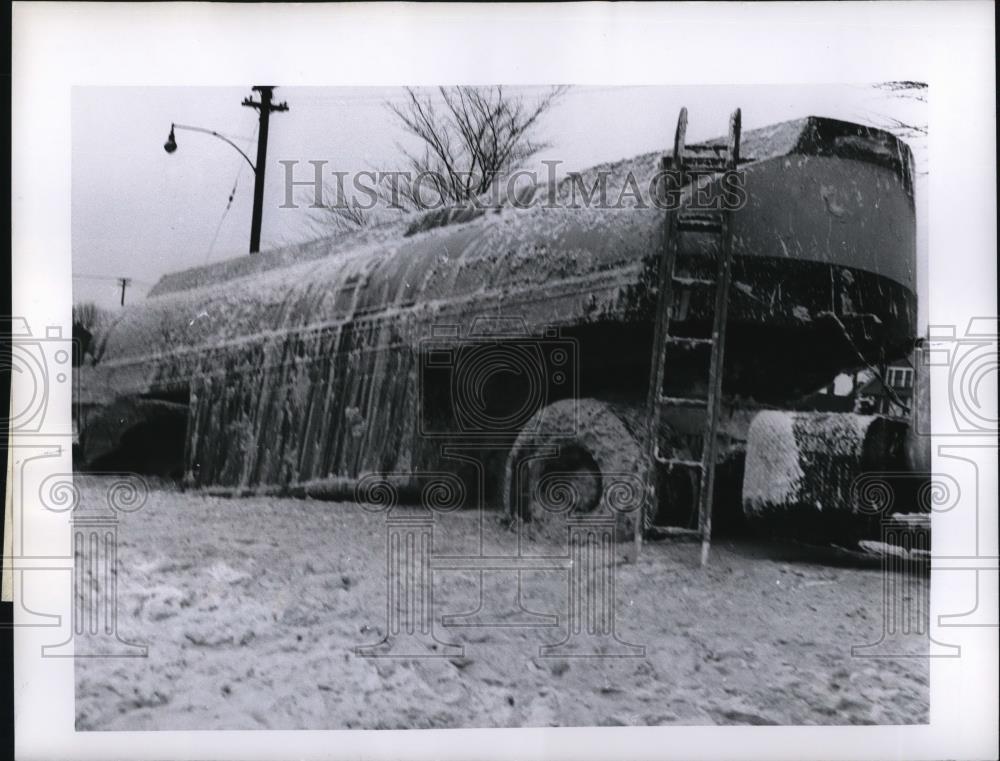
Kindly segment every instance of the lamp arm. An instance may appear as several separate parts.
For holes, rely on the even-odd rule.
[[[251,160],[244,151],[237,146],[233,141],[218,133],[212,130],[189,125],[172,123],[172,129],[179,129],[200,132],[212,135],[224,141],[234,148],[246,161],[256,174],[256,168]]]

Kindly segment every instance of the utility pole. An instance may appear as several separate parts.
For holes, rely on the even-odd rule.
[[[259,124],[257,154],[255,169],[255,185],[251,229],[250,250],[251,255],[259,252],[261,231],[266,160],[270,112],[288,112],[288,103],[272,103],[274,86],[255,86],[251,89],[259,93],[260,101],[255,101],[251,98],[244,98],[242,106],[259,109]]]
[[[120,277],[118,281],[121,287],[120,305],[123,306],[125,305],[125,298],[126,288],[131,282],[131,278]]]

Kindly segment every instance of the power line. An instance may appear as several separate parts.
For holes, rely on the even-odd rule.
[[[240,162],[233,186],[228,198],[227,205],[223,211],[217,226],[212,240],[206,254],[203,265],[207,264],[212,254],[223,224],[232,206],[238,183],[242,175],[244,164]],[[247,151],[252,142],[256,137],[259,127],[259,123],[255,126],[253,136],[247,139]]]
[[[119,276],[97,275],[81,273],[72,273],[72,279],[96,280],[107,281],[116,281],[120,282],[123,278]],[[129,283],[133,283],[145,285],[153,285],[152,281],[146,281],[138,278],[128,277]]]

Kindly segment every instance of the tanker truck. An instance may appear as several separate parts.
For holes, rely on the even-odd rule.
[[[419,499],[429,480],[444,478],[467,505],[485,505],[542,530],[567,514],[603,510],[614,487],[628,484],[635,503],[618,512],[622,537],[704,530],[704,502],[721,525],[761,524],[783,532],[860,537],[873,530],[852,487],[865,472],[897,473],[913,467],[911,431],[906,419],[829,410],[816,394],[842,373],[881,366],[912,351],[916,329],[914,198],[910,150],[890,133],[841,121],[810,117],[738,133],[736,152],[725,138],[682,148],[692,155],[728,155],[746,193],[740,208],[727,211],[724,238],[728,263],[722,336],[718,331],[717,236],[677,238],[678,214],[713,174],[677,185],[680,209],[665,209],[621,190],[654,177],[679,151],[648,154],[534,186],[498,206],[442,209],[359,231],[165,275],[142,302],[125,307],[78,372],[79,469],[143,471],[177,478],[188,488],[219,494],[286,494],[339,499],[356,497],[372,473],[391,481],[401,498]],[[538,507],[554,474],[572,475],[571,505],[552,511]],[[701,500],[698,476],[670,464],[697,461],[709,435],[711,439],[710,497]],[[691,400],[710,393],[717,384],[709,427],[707,405],[691,402],[653,409],[650,398]],[[580,189],[607,182],[607,204],[581,203]],[[671,247],[671,304],[663,307],[663,252]],[[667,355],[661,348],[668,339],[684,350]]]

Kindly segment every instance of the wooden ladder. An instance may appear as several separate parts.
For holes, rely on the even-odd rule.
[[[717,436],[721,404],[724,351],[732,264],[732,209],[698,210],[690,208],[690,199],[684,207],[667,213],[664,247],[659,260],[656,280],[657,294],[650,380],[647,402],[647,425],[648,459],[646,477],[647,506],[642,520],[637,521],[635,541],[637,555],[646,529],[674,535],[688,535],[701,540],[701,566],[707,565],[711,539],[713,496],[717,449]],[[685,185],[694,169],[703,174],[736,170],[740,157],[741,113],[738,108],[731,116],[728,145],[686,148],[687,109],[682,107],[676,128],[673,156],[664,160],[664,168],[673,170]],[[662,467],[686,469],[697,475],[697,528],[686,526],[656,526],[658,477]],[[676,452],[663,452],[662,430],[666,412],[675,408],[704,409],[705,417],[699,453],[689,459],[679,457]],[[664,382],[669,378],[671,357],[678,351],[705,351],[709,352],[705,395],[664,395]],[[711,337],[684,336],[674,332],[672,322],[683,308],[675,298],[679,290],[690,296],[691,288],[715,288]],[[678,251],[689,250],[688,244],[715,251],[715,277],[679,277],[676,271]]]

